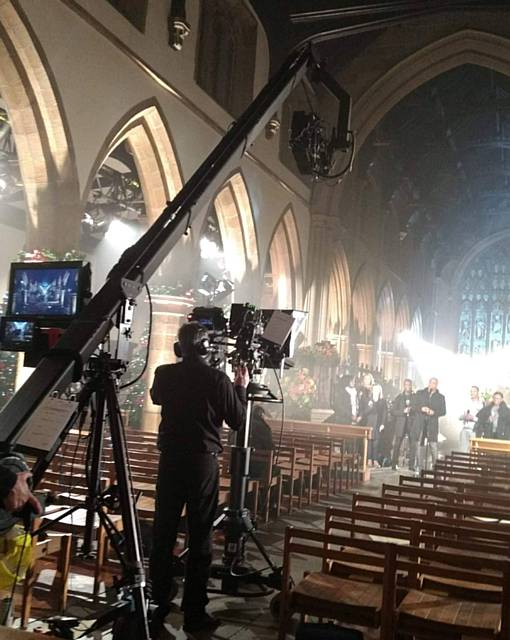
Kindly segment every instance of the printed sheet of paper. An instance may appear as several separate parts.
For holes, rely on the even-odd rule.
[[[43,451],[50,451],[63,430],[76,410],[78,403],[76,402],[53,397],[47,397],[45,401],[40,405],[25,424],[19,437],[16,443],[22,446]]]

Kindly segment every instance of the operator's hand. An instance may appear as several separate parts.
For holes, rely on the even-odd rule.
[[[236,370],[234,382],[234,386],[241,386],[247,388],[250,380],[248,370],[246,366],[242,365]]]
[[[27,482],[32,475],[30,472],[21,472],[17,474],[17,480],[4,502],[5,509],[10,512],[16,512],[22,509],[26,503],[30,504],[36,514],[42,514],[42,507],[37,499],[31,492]]]

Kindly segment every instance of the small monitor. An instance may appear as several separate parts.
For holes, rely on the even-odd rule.
[[[11,265],[10,283],[7,316],[22,316],[26,318],[70,319],[77,315],[81,309],[85,292],[90,287],[90,269],[79,261],[71,262],[15,263]]]
[[[35,325],[34,321],[1,317],[0,334],[0,340],[2,349],[10,351],[26,351],[31,349],[34,343],[35,329]]]

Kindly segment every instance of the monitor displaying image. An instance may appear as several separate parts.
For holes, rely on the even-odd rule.
[[[8,318],[2,318],[1,337],[2,348],[9,350],[24,350],[28,349],[32,346],[34,338],[34,322],[25,320],[15,320]]]
[[[81,275],[83,267],[81,262],[69,262],[67,263],[16,263],[11,266],[11,278],[9,296],[8,315],[13,316],[59,317],[63,318],[75,316],[80,310],[81,296]]]

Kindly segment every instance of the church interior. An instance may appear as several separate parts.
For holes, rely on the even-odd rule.
[[[68,638],[142,640],[212,637],[223,640],[361,640],[510,639],[510,498],[510,214],[510,6],[506,0],[285,0],[0,0],[0,617],[0,639]],[[167,562],[171,591],[158,601],[153,577],[157,522],[161,522],[167,441],[176,444],[183,472],[193,476],[197,453],[176,440],[174,406],[187,404],[190,434],[207,420],[218,423],[209,455],[216,471],[213,508],[201,554],[197,552],[196,495],[186,486]],[[181,328],[191,323],[197,330],[192,359],[212,370],[242,414],[235,427],[234,410],[198,418],[203,396],[154,391],[161,370],[191,361]],[[207,613],[189,614],[197,562],[208,586]]]

